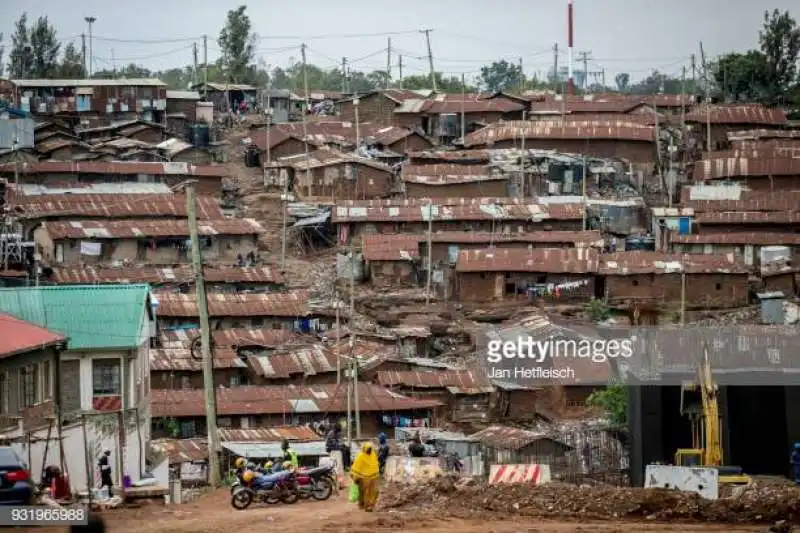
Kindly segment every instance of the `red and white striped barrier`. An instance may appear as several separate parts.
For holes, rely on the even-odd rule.
[[[490,469],[489,484],[516,483],[528,483],[536,485],[547,483],[551,481],[551,475],[549,465],[531,464],[512,464],[508,465],[491,465]]]

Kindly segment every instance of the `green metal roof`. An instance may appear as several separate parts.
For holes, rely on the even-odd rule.
[[[91,285],[24,287],[0,289],[0,310],[24,320],[69,337],[68,348],[73,350],[110,348],[115,349],[130,349],[138,346],[143,325],[144,309],[152,315],[149,284],[121,284],[117,285]]]

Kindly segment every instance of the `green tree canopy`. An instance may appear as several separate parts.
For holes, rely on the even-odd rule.
[[[480,80],[485,89],[490,92],[518,90],[523,77],[523,73],[521,67],[505,60],[501,60],[490,65],[481,67]]]
[[[219,35],[218,44],[222,51],[221,64],[225,69],[227,80],[232,83],[253,83],[255,78],[256,70],[254,63],[257,37],[252,31],[252,27],[250,19],[246,12],[246,6],[242,5],[236,9],[228,11],[226,22]]]

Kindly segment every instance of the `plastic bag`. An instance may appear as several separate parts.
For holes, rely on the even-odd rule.
[[[349,490],[349,503],[358,503],[360,493],[358,484],[354,482],[351,482]]]

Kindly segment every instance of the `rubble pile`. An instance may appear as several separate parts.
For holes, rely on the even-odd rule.
[[[580,486],[558,483],[536,486],[521,484],[497,485],[463,482],[451,477],[440,477],[427,483],[415,485],[389,485],[381,496],[380,505],[383,509],[432,511],[438,515],[466,516],[472,513],[496,512],[505,515],[532,516],[542,518],[568,518],[596,520],[609,519],[638,519],[666,521],[732,523],[772,523],[783,520],[793,524],[800,524],[800,488],[753,483],[735,497],[712,501],[703,499],[692,493],[658,489],[624,488],[608,486]]]

